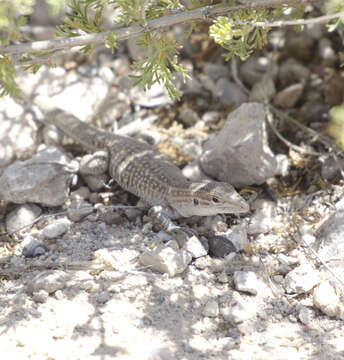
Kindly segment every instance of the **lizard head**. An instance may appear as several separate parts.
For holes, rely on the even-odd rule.
[[[186,217],[195,215],[202,216],[207,216],[225,213],[244,213],[249,211],[249,206],[246,202],[236,191],[233,186],[227,183],[211,181],[209,182],[203,181],[205,182],[198,182],[190,183],[190,185],[187,192],[183,191],[179,191],[176,189],[174,196],[175,201],[173,202],[173,206],[182,216]]]

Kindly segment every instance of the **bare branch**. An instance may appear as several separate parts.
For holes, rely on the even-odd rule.
[[[285,21],[278,21],[269,23],[265,22],[252,22],[254,23],[242,21],[244,22],[235,22],[235,24],[240,25],[252,25],[256,27],[274,27],[291,26],[304,25],[320,23],[326,23],[330,21],[331,20],[336,19],[340,17],[344,17],[344,11],[336,13],[322,16],[314,18],[308,19],[289,20]]]
[[[147,26],[143,27],[139,25],[134,25],[127,27],[116,28],[110,31],[94,34],[87,34],[76,37],[62,39],[39,41],[7,46],[0,48],[0,53],[9,55],[45,51],[60,50],[70,48],[77,46],[83,46],[93,44],[102,43],[107,36],[111,34],[115,34],[118,41],[124,40],[142,34],[148,30],[157,30],[181,23],[185,23],[193,21],[206,20],[232,12],[241,9],[249,9],[273,7],[284,5],[290,5],[298,3],[312,3],[317,0],[255,0],[248,4],[235,6],[207,6],[189,11],[181,11],[175,14],[152,20],[147,22]]]

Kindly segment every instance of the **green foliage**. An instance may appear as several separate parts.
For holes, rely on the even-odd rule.
[[[102,31],[101,27],[103,19],[103,5],[101,5],[100,1],[92,0],[70,0],[67,5],[70,10],[67,14],[63,24],[57,27],[57,36],[64,37],[73,37],[81,35],[83,33],[98,33]],[[91,15],[89,10],[93,8],[95,9],[95,13]]]
[[[265,20],[269,17],[269,11],[264,9],[246,11],[240,10],[231,14],[231,17],[218,17],[210,28],[210,37],[227,51],[224,56],[227,61],[237,56],[242,60],[247,59],[254,49],[263,47],[267,42],[267,36],[269,29],[262,27],[255,27],[252,23],[257,22],[261,22]]]
[[[131,76],[136,79],[135,85],[140,84],[145,90],[150,88],[156,82],[163,85],[171,98],[179,99],[181,95],[180,91],[175,86],[173,82],[175,78],[172,72],[172,70],[179,72],[181,74],[184,81],[188,75],[185,69],[178,64],[177,57],[179,46],[173,38],[152,32],[150,32],[143,35],[139,40],[138,44],[147,50],[147,58],[133,62],[133,69],[141,75]]]
[[[109,48],[111,52],[111,53],[115,53],[116,49],[120,48],[119,47],[119,43],[118,45],[116,34],[113,32],[105,38],[105,47]]]
[[[5,97],[3,96],[9,95],[13,97],[15,97],[19,96],[20,92],[19,88],[15,81],[15,79],[16,71],[14,66],[10,61],[9,57],[0,55],[0,97]]]
[[[47,63],[46,61],[42,61],[40,64],[39,62],[24,66],[23,69],[26,71],[30,71],[35,74],[36,74],[43,64],[47,64],[48,66],[52,67],[56,66],[54,62],[50,61]],[[52,51],[42,51],[38,52],[31,53],[29,57],[25,58],[25,60],[29,60],[38,59],[41,57],[44,57],[48,55],[52,54]]]
[[[67,38],[79,36],[85,33],[98,33],[102,32],[103,12],[105,0],[70,0],[67,4],[70,10],[67,14],[63,24],[57,27],[57,36]],[[96,46],[92,44],[82,47],[81,51],[88,55],[90,55],[94,50]]]
[[[148,32],[140,38],[139,44],[146,50],[147,54],[145,58],[134,62],[133,67],[135,73],[136,84],[141,85],[144,89],[148,89],[156,82],[163,84],[172,98],[180,98],[181,94],[174,85],[175,73],[180,73],[184,81],[187,76],[186,70],[178,64],[178,52],[179,46],[176,42],[168,33],[160,32],[152,32],[147,25],[147,21],[171,14],[185,9],[185,1],[173,0],[45,0],[50,6],[52,14],[58,14],[65,7],[69,8],[64,21],[57,29],[57,35],[65,38],[76,37],[86,33],[91,34],[103,32],[103,13],[105,8],[111,6],[117,10],[117,18],[112,21],[118,26],[140,25]],[[247,59],[254,50],[262,47],[267,43],[268,25],[261,25],[276,20],[282,21],[286,19],[298,19],[304,17],[304,3],[291,5],[279,6],[275,8],[242,10],[231,12],[228,17],[223,16],[216,18],[210,28],[210,36],[226,50],[225,57],[227,61],[237,56],[243,60]],[[0,0],[0,41],[3,47],[14,41],[23,41],[19,29],[26,21],[25,17],[31,13],[36,0]],[[9,94],[15,96],[19,91],[15,81],[15,69],[9,58],[0,54],[0,97]],[[330,13],[344,11],[344,0],[328,0],[323,4],[326,12]],[[188,0],[188,10],[214,5],[214,0]],[[114,53],[119,46],[114,31],[105,38],[104,45]],[[329,31],[344,30],[344,17],[338,19],[329,25]],[[28,60],[32,61],[47,54],[42,52],[28,55],[21,54],[21,60]],[[238,5],[238,1],[232,0],[223,0],[216,6],[233,6]],[[36,72],[42,64],[38,63],[27,66],[23,69]],[[89,54],[94,50],[95,44],[83,46],[82,51]],[[190,25],[189,30],[185,35],[190,35],[197,27],[197,23],[193,21]],[[48,65],[53,66],[49,61]]]
[[[25,15],[29,15],[33,11],[34,0],[10,0],[8,1],[4,0],[0,2],[0,41],[2,46],[6,46],[12,41],[22,40],[22,37],[20,33],[20,26],[23,26],[26,22]],[[13,64],[8,56],[0,55],[0,98],[9,95],[14,97],[20,94],[19,88],[15,81],[16,70]]]
[[[2,45],[4,46],[8,45],[11,41],[16,40],[21,40],[21,35],[19,29],[19,27],[25,24],[26,22],[24,15],[29,15],[33,11],[34,0],[4,0],[0,2],[0,40]]]
[[[180,6],[179,0],[158,0],[154,1],[150,0],[117,0],[113,1],[115,8],[120,9],[120,14],[115,24],[128,26],[133,23],[137,23],[145,26],[147,20],[151,20],[162,16],[167,14],[169,11],[174,10],[181,9],[181,4]]]
[[[142,23],[143,19],[142,18],[142,14],[145,12],[142,10],[142,6],[145,6],[145,1],[139,0],[117,0],[114,4],[115,8],[120,9],[120,14],[115,24],[128,26],[132,23]]]

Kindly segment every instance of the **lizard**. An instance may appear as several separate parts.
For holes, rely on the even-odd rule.
[[[193,182],[188,180],[183,174],[181,169],[156,149],[147,143],[128,137],[100,130],[80,120],[76,117],[59,109],[54,109],[46,114],[44,122],[53,125],[87,149],[92,150],[105,150],[109,156],[109,174],[122,188],[137,196],[150,206],[156,207],[170,218],[185,217],[196,215],[201,216],[208,216],[227,213],[243,213],[248,212],[249,206],[246,202],[229,183],[214,181],[205,181]]]

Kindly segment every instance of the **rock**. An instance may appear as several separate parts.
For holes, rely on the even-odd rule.
[[[87,200],[90,198],[91,194],[88,188],[89,187],[83,186],[76,190],[72,192],[71,191],[70,198],[73,200]]]
[[[168,244],[165,246],[159,246],[153,250],[146,250],[140,257],[140,262],[142,265],[151,267],[154,270],[158,271],[162,273],[167,273],[171,277],[172,277],[183,272],[191,261],[192,257],[188,251],[184,250],[178,250],[172,249]]]
[[[100,78],[104,80],[104,82],[110,85],[112,85],[115,78],[115,75],[113,71],[110,67],[102,65],[101,65],[98,70],[98,74]]]
[[[211,300],[207,302],[204,308],[202,313],[204,316],[211,317],[217,317],[219,313],[219,307],[218,303],[215,300]]]
[[[111,65],[113,68],[116,74],[120,76],[127,76],[130,72],[130,63],[127,57],[128,56],[123,56],[119,55],[116,58],[111,60]]]
[[[107,268],[112,269],[116,269],[117,265],[117,261],[109,251],[110,250],[104,249],[100,249],[96,251],[95,250],[94,255],[95,259],[99,261],[99,262],[107,267]]]
[[[249,100],[251,102],[262,102],[262,103],[266,100],[271,100],[274,96],[276,94],[276,90],[274,82],[271,76],[269,75],[264,75],[258,82],[254,84],[252,88],[250,93]]]
[[[6,219],[6,228],[9,233],[19,231],[29,225],[32,225],[35,219],[40,216],[42,212],[41,208],[34,204],[26,204],[15,207],[16,208],[7,214]]]
[[[260,289],[260,285],[255,273],[250,271],[235,271],[234,274],[234,282],[236,289],[240,291],[247,292],[253,295],[257,295],[257,294]]]
[[[300,99],[303,93],[304,87],[305,86],[301,83],[297,83],[299,84],[295,84],[291,85],[277,93],[274,99],[274,104],[283,108],[290,108],[295,106],[296,104]]]
[[[104,304],[109,301],[111,296],[109,292],[107,291],[103,291],[99,293],[97,293],[96,300],[98,303],[103,304]]]
[[[204,173],[201,168],[200,163],[198,160],[192,162],[185,166],[182,170],[183,175],[190,180],[195,182],[203,180],[211,180],[211,178]]]
[[[69,279],[69,275],[63,271],[59,270],[50,270],[48,271],[42,272],[33,278],[28,285],[28,289],[30,293],[38,292],[42,290],[46,291],[49,294],[54,293],[55,291],[63,289],[66,285],[67,280]]]
[[[225,66],[220,64],[209,63],[205,63],[203,67],[203,73],[210,77],[214,81],[216,81],[222,78],[227,78],[229,74],[228,67]]]
[[[344,165],[344,161],[343,160],[338,158],[334,158],[333,156],[329,156],[328,158],[327,156],[323,158],[318,158],[321,163],[321,175],[323,179],[331,181],[332,180],[338,176],[339,176],[341,169]]]
[[[63,218],[57,220],[43,229],[42,234],[46,239],[51,239],[56,238],[62,235],[68,231],[71,224],[70,220],[66,219],[67,218]]]
[[[231,82],[225,78],[220,78],[216,83],[215,88],[213,91],[213,95],[217,98],[223,106],[233,106],[238,107],[243,103],[247,101],[247,97],[245,93],[241,89],[239,86]]]
[[[127,220],[123,214],[117,210],[112,208],[108,208],[104,207],[104,208],[97,209],[97,219],[103,222],[108,225],[123,225]]]
[[[32,300],[37,303],[45,303],[47,300],[49,296],[49,293],[46,291],[42,289],[38,291],[33,293],[32,296]]]
[[[319,309],[328,316],[343,320],[344,320],[344,307],[334,289],[328,281],[323,281],[319,286],[314,289],[313,294],[313,303],[315,307]]]
[[[74,200],[71,204],[67,211],[69,219],[75,222],[80,221],[80,220],[93,212],[93,208],[92,205],[85,201],[80,201]]]
[[[45,254],[48,250],[47,246],[42,242],[36,239],[29,235],[23,239],[22,245],[23,247],[22,253],[24,257],[30,258],[40,256]]]
[[[180,119],[186,126],[190,127],[194,125],[199,121],[199,117],[197,113],[197,112],[190,108],[182,108],[179,115]]]
[[[337,60],[337,55],[332,46],[332,41],[326,38],[321,38],[318,44],[318,53],[323,60],[327,65],[334,65],[334,64]]]
[[[257,311],[257,306],[252,302],[246,301],[242,298],[240,294],[234,291],[233,297],[229,302],[220,308],[220,313],[226,321],[229,321],[232,325],[236,325],[241,323],[254,317]]]
[[[0,196],[3,200],[15,203],[22,203],[33,202],[48,206],[58,206],[63,204],[67,198],[69,190],[69,185],[71,181],[73,173],[77,169],[69,167],[71,161],[63,154],[55,148],[46,148],[38,153],[31,159],[23,162],[18,161],[6,168],[0,179]]]
[[[200,240],[195,236],[191,236],[189,237],[188,237],[183,247],[183,249],[189,252],[193,258],[197,259],[198,258],[207,255],[208,252],[207,251]]]
[[[80,163],[80,173],[83,175],[99,175],[105,173],[108,169],[108,153],[105,151],[97,151],[92,154],[88,154],[82,157]]]
[[[229,282],[229,279],[226,273],[225,272],[221,272],[217,277],[217,281],[220,283],[224,284]]]
[[[285,288],[287,293],[293,293],[300,294],[308,292],[320,282],[320,273],[311,266],[307,264],[299,266],[287,274],[285,278]]]
[[[256,234],[267,233],[271,231],[272,229],[280,227],[280,225],[276,220],[277,211],[276,210],[276,205],[274,202],[260,199],[258,202],[258,200],[251,205],[252,210],[256,210],[251,218],[247,230],[249,234]]]
[[[139,86],[132,87],[130,91],[130,98],[133,103],[140,106],[150,108],[161,106],[165,106],[172,103],[172,101],[168,95],[167,90],[161,85],[155,82],[149,90],[145,91]]]
[[[311,71],[305,66],[298,62],[292,58],[288,58],[288,60],[284,61],[281,65],[279,69],[279,73],[278,77],[282,87],[284,88],[296,83],[300,83],[305,84],[307,83],[310,77]]]
[[[95,192],[99,191],[104,188],[109,179],[109,175],[106,173],[102,173],[104,174],[96,175],[84,175],[82,176],[83,178],[90,190]]]
[[[298,310],[298,317],[301,323],[305,325],[309,325],[314,315],[312,311],[312,310],[305,306],[301,305]]]
[[[289,168],[290,164],[289,163],[289,157],[283,154],[277,154],[276,157],[277,164],[277,168],[276,173],[284,177],[288,175]]]
[[[276,78],[278,71],[278,65],[271,59],[267,57],[261,56],[250,56],[246,61],[241,64],[240,70],[240,74],[244,81],[248,84],[252,86],[259,81],[265,74],[269,74],[273,80]]]
[[[232,253],[236,253],[236,249],[233,243],[229,240],[228,239],[226,235],[221,235],[209,234],[208,238],[209,250],[209,254],[214,257],[223,258]]]
[[[127,96],[121,92],[116,90],[110,89],[108,96],[104,100],[97,108],[93,117],[92,123],[96,123],[101,124],[102,127],[113,125],[121,119],[126,117],[131,113],[130,102]]]
[[[246,103],[228,115],[225,125],[217,136],[210,140],[205,144],[203,153],[200,158],[200,164],[203,171],[208,175],[222,181],[228,182],[235,186],[241,187],[254,184],[261,184],[268,178],[276,175],[277,162],[267,143],[267,136],[264,119],[265,117],[264,105],[257,103]]]
[[[284,275],[292,271],[293,267],[294,267],[300,263],[300,259],[299,259],[295,257],[287,256],[281,253],[282,254],[278,254],[277,258],[279,262],[279,264],[275,269],[275,273],[278,274],[282,274]]]
[[[213,125],[217,123],[220,119],[221,118],[221,114],[217,111],[206,111],[202,116],[201,121],[208,125]]]
[[[212,93],[214,97],[215,95],[216,97],[216,84],[214,80],[210,77],[207,75],[203,73],[202,72],[199,76],[199,80],[200,80],[202,85],[204,89]]]
[[[200,81],[193,76],[192,77],[191,79],[187,79],[185,83],[181,80],[183,79],[180,80],[181,84],[181,89],[185,95],[200,95],[204,94],[204,90],[202,85]],[[177,76],[178,78],[178,73]]]
[[[240,251],[245,249],[248,245],[248,241],[246,228],[240,226],[236,226],[222,233],[218,232],[212,233],[208,235],[209,251],[212,256],[219,257],[224,257],[231,253]]]

